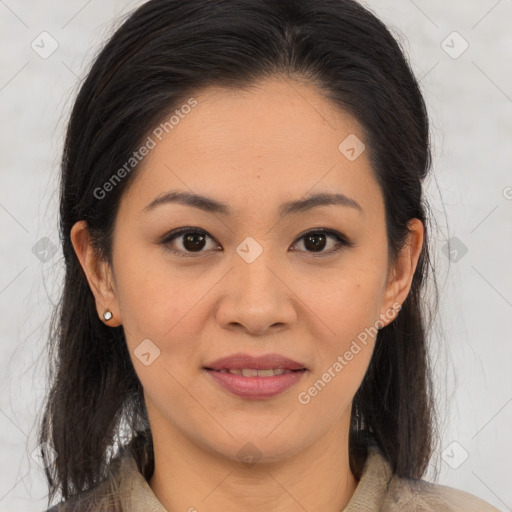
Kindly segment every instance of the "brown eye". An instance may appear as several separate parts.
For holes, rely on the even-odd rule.
[[[178,256],[199,256],[208,251],[208,240],[215,241],[208,233],[201,229],[188,227],[175,230],[165,236],[161,243]],[[346,246],[350,247],[354,245],[342,234],[336,231],[323,229],[318,229],[307,232],[303,235],[295,242],[294,247],[302,240],[305,252],[319,256],[328,255],[336,252]],[[215,249],[219,245],[212,244],[211,249]]]
[[[312,250],[316,252],[322,251],[325,247],[327,243],[327,236],[322,233],[317,234],[310,234],[304,237],[304,245],[307,250]]]
[[[329,254],[335,252],[344,246],[352,246],[353,244],[342,234],[332,230],[314,230],[316,231],[311,231],[301,236],[297,242],[302,241],[307,252],[323,254]],[[334,240],[338,243],[332,244],[328,243],[329,238]],[[331,249],[323,250],[330,245]]]
[[[205,237],[203,234],[195,233],[189,233],[184,236],[182,243],[186,250],[192,251],[194,252],[199,251],[204,248],[205,242]]]
[[[203,250],[207,245],[207,239],[214,240],[205,231],[194,228],[182,228],[171,232],[160,242],[166,246],[171,246],[170,250],[180,255],[185,255],[189,254],[207,252]]]

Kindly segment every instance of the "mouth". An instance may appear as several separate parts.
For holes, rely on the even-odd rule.
[[[211,362],[207,362],[204,366],[205,369],[215,371],[226,371],[232,373],[238,371],[246,373],[235,373],[233,374],[249,377],[259,376],[254,371],[261,372],[260,376],[272,376],[281,372],[297,371],[307,370],[306,365],[302,362],[297,361],[276,353],[254,355],[247,353],[235,353]],[[275,374],[269,372],[277,372]]]
[[[204,367],[204,369],[215,372],[220,373],[229,373],[235,375],[246,377],[272,377],[281,375],[286,374],[300,372],[305,372],[306,368],[297,369],[275,368],[264,369],[246,368],[228,368],[216,369]]]
[[[211,377],[213,383],[229,393],[245,399],[267,399],[278,395],[296,385],[308,372],[308,368],[302,363],[276,353],[257,355],[245,353],[236,353],[208,363],[203,366],[203,371]]]
[[[303,379],[308,372],[305,368],[292,370],[280,368],[257,369],[251,368],[225,368],[216,370],[205,366],[203,370],[211,378],[211,382],[217,387],[230,394],[246,400],[263,400],[275,397],[295,386]]]

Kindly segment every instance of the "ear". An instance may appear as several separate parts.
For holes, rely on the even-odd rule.
[[[117,295],[114,284],[113,274],[109,264],[98,257],[96,249],[92,246],[90,235],[86,221],[81,220],[75,223],[71,230],[71,240],[75,251],[88,281],[91,290],[95,298],[97,313],[101,320],[107,325],[113,327],[119,326],[122,322],[118,302]],[[103,314],[107,310],[112,312],[112,317],[108,322],[104,319]]]
[[[388,279],[383,299],[380,317],[380,323],[385,326],[392,322],[395,317],[398,313],[410,290],[414,274],[416,269],[423,245],[424,233],[424,227],[422,223],[419,219],[413,218],[408,223],[408,234],[404,246],[398,255],[395,263],[388,273]]]

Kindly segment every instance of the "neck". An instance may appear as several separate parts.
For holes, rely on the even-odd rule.
[[[155,469],[149,484],[158,499],[169,512],[204,510],[211,512],[243,510],[247,512],[266,510],[271,503],[273,512],[307,511],[340,512],[345,508],[356,488],[358,482],[350,471],[348,449],[348,420],[338,424],[315,443],[295,454],[268,462],[269,457],[261,457],[259,463],[242,462],[236,457],[227,457],[202,448],[167,423],[163,429],[152,425],[155,460]],[[262,456],[254,445],[246,445],[246,453]]]

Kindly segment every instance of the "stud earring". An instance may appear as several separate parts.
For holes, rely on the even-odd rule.
[[[103,314],[103,319],[104,317],[105,321],[109,321],[113,316],[112,312],[108,310],[106,310]]]

